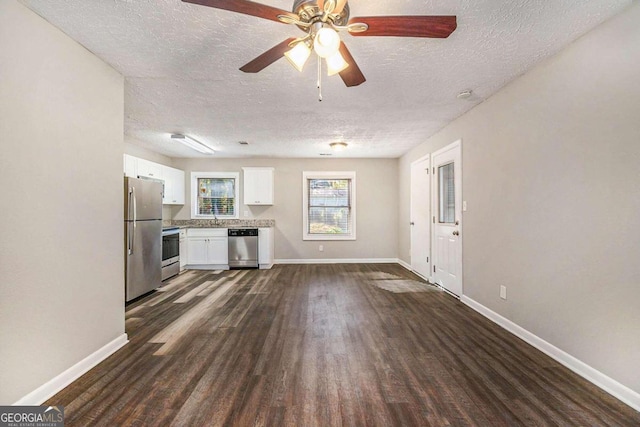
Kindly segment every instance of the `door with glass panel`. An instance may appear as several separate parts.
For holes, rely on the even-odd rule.
[[[457,141],[432,154],[433,182],[434,187],[433,196],[433,222],[434,227],[433,240],[433,281],[456,296],[462,295],[462,204],[461,184],[462,180],[461,149],[461,141]]]

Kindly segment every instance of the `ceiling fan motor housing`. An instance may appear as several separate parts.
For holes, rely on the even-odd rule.
[[[299,16],[300,20],[304,22],[311,22],[315,20],[319,20],[322,16],[324,12],[318,5],[317,0],[295,0],[292,11]],[[333,24],[341,26],[347,25],[349,18],[349,6],[347,2],[339,14],[331,14],[329,18],[333,23]],[[309,31],[306,29],[301,27],[305,31]]]

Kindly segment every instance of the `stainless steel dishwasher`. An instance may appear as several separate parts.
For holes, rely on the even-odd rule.
[[[258,228],[228,228],[228,260],[230,268],[258,268]]]

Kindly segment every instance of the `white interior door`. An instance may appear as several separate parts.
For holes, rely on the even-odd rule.
[[[461,141],[457,141],[432,154],[433,182],[433,222],[434,226],[433,239],[433,281],[457,296],[462,296],[462,203],[461,184],[462,180],[461,149]]]
[[[411,168],[411,196],[410,207],[411,213],[411,266],[412,270],[425,278],[429,278],[431,274],[430,249],[431,240],[430,235],[430,172],[430,156],[426,156],[412,163]]]

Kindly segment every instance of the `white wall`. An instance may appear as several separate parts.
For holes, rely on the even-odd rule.
[[[640,162],[640,4],[636,1],[631,8],[580,39],[561,53],[532,70],[407,154],[400,161],[399,251],[401,259],[409,262],[409,178],[411,161],[461,138],[463,142],[463,197],[468,203],[468,211],[463,214],[464,294],[637,392],[640,386]],[[508,301],[499,300],[499,284],[508,286]]]
[[[130,137],[125,137],[124,148],[124,153],[135,157],[142,158],[146,160],[161,164],[168,166],[172,166],[173,161],[170,157],[151,151],[147,149],[136,144],[137,140]]]
[[[210,159],[174,159],[174,166],[186,171],[187,190],[186,205],[175,213],[174,219],[190,219],[190,172],[195,171],[217,171],[242,172],[242,167],[257,166],[269,166],[275,168],[275,205],[270,207],[258,206],[249,206],[250,218],[271,219],[276,220],[275,241],[275,259],[344,259],[397,258],[397,159]],[[357,241],[302,241],[302,173],[302,171],[356,171],[357,192]],[[318,246],[322,244],[325,250],[319,253]],[[241,219],[245,209],[242,204],[240,210]]]
[[[122,162],[123,146],[123,77],[74,41],[14,0],[3,0],[0,4],[0,179],[2,187],[0,258],[0,405],[13,403],[124,333],[123,232],[122,218],[123,206]]]

